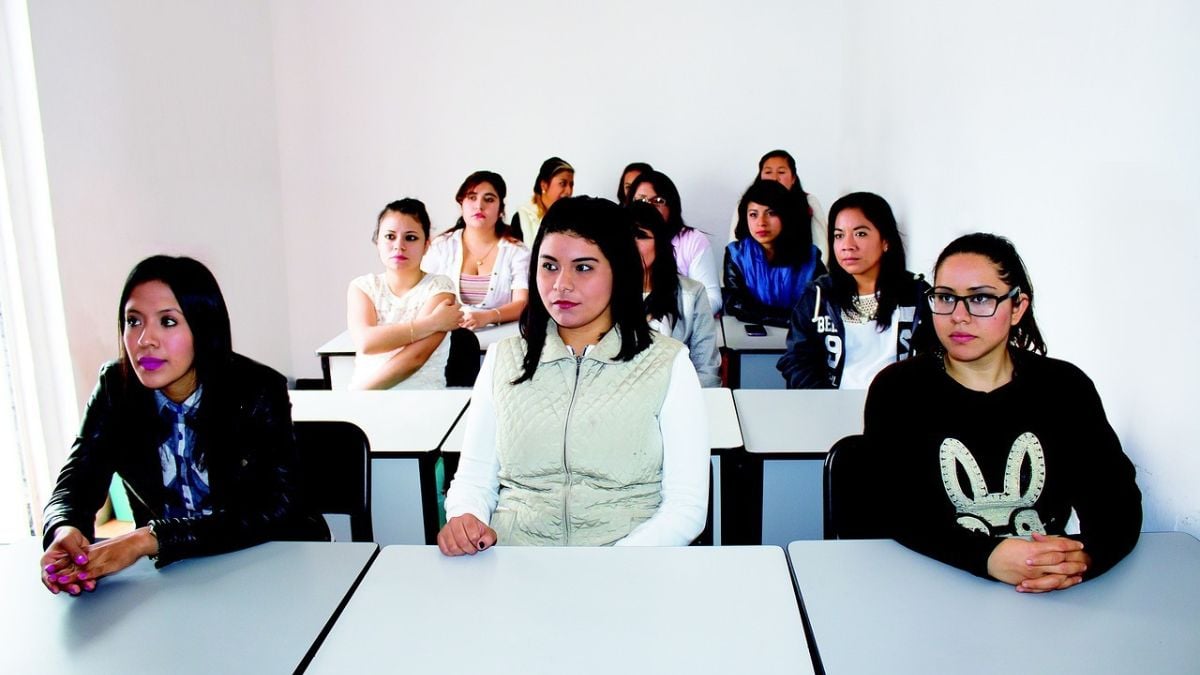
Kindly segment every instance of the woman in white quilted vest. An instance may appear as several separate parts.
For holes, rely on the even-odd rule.
[[[448,522],[438,535],[439,548],[446,555],[474,554],[493,545],[687,545],[702,531],[706,519],[709,453],[705,426],[694,421],[703,404],[698,378],[683,344],[648,328],[642,300],[642,266],[627,212],[606,199],[582,197],[560,200],[547,212],[533,246],[530,288],[536,288],[521,318],[521,335],[498,342],[489,349],[472,394],[460,464],[445,501]]]

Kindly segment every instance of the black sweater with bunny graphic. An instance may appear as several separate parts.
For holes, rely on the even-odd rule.
[[[1102,574],[1129,553],[1137,542],[1142,520],[1141,500],[1134,469],[1107,419],[1093,382],[1074,365],[1027,352],[1013,351],[1014,374],[1011,382],[989,393],[968,390],[945,373],[941,356],[926,354],[887,367],[870,386],[865,409],[865,433],[874,473],[870,480],[872,509],[881,532],[914,550],[986,578],[988,557],[1003,536],[1062,535],[1073,508],[1078,516],[1080,533],[1071,537],[1080,541],[1093,560],[1084,578]]]

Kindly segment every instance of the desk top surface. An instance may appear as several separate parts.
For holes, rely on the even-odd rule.
[[[39,541],[34,540],[0,548],[0,593],[5,608],[0,614],[0,671],[7,673],[168,673],[292,672],[301,662],[377,549],[375,544],[274,542],[232,553],[177,562],[157,571],[147,558],[116,575],[102,579],[96,591],[76,597],[49,594],[38,578]]]
[[[729,315],[724,315],[721,320],[724,346],[735,351],[759,351],[784,352],[786,344],[787,329],[773,326],[764,326],[768,335],[760,337],[753,337],[746,334],[745,328],[747,324]]]
[[[836,441],[846,436],[863,433],[863,411],[866,395],[866,390],[762,390],[738,389],[733,392],[746,449],[752,453],[826,453]]]
[[[702,392],[706,408],[705,415],[709,431],[710,447],[717,450],[737,448],[743,445],[742,435],[734,405],[732,390],[721,388],[704,388]],[[467,414],[464,414],[454,426],[441,448],[443,452],[461,453],[465,431]]]
[[[360,427],[368,437],[372,452],[431,452],[436,450],[467,404],[471,393],[469,389],[436,390],[340,391],[314,390],[289,390],[292,406],[292,416],[295,421],[348,421]]]
[[[489,326],[476,330],[475,334],[480,343],[480,351],[485,351],[492,344],[502,339],[519,334],[519,328],[517,322],[510,322],[504,324]],[[354,356],[356,352],[353,341],[348,330],[343,331],[317,349],[316,353],[321,356]]]
[[[1185,533],[1146,533],[1130,556],[1104,575],[1067,590],[1043,594],[1018,594],[1008,585],[982,579],[913,552],[892,541],[807,541],[790,543],[788,552],[826,672],[936,673],[941,672],[1002,673],[1195,673],[1200,664],[1200,542]]]
[[[783,551],[777,547],[575,548],[543,547],[497,547],[472,557],[446,558],[435,547],[389,546],[383,550],[310,665],[309,673],[358,672],[385,659],[398,658],[407,672],[443,672],[451,661],[457,668],[492,673],[803,673],[812,671],[802,623]]]

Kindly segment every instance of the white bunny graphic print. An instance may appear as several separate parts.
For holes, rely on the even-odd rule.
[[[1046,534],[1046,528],[1033,506],[1041,495],[1045,482],[1046,468],[1042,445],[1034,434],[1027,432],[1018,437],[1012,444],[1005,467],[1003,491],[991,493],[975,458],[963,443],[953,438],[945,438],[940,447],[941,476],[947,495],[957,510],[957,521],[963,528],[996,536],[1028,536],[1034,533]],[[1022,466],[1029,461],[1029,483],[1023,493],[1021,489]],[[957,466],[961,466],[970,484],[969,494],[961,484]]]

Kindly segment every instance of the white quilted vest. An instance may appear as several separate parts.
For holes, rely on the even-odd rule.
[[[500,485],[499,502],[490,522],[502,545],[609,545],[622,538],[655,513],[661,501],[662,439],[658,419],[669,383],[672,363],[682,343],[655,333],[652,345],[627,362],[614,361],[621,342],[615,327],[577,359],[558,336],[556,325],[551,321],[535,378],[516,386],[509,384],[520,375],[526,344],[519,336],[498,343],[493,388],[499,422],[496,441]]]

